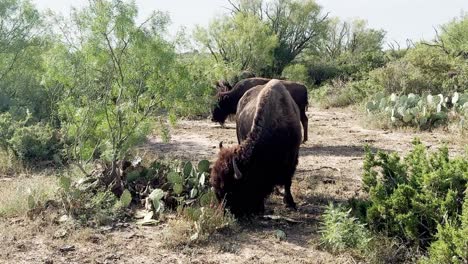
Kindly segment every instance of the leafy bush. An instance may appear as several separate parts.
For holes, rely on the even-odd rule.
[[[368,73],[369,82],[373,88],[375,93],[380,92],[384,92],[385,94],[398,93],[408,94],[409,93],[415,93],[419,94],[426,91],[432,91],[431,85],[428,79],[422,74],[418,68],[404,60],[391,61],[383,67],[374,70]]]
[[[462,213],[456,218],[451,220],[447,219],[443,224],[439,224],[437,228],[437,234],[436,236],[437,240],[432,243],[429,249],[429,256],[421,261],[423,263],[468,263],[468,187],[465,191],[465,196],[463,204]]]
[[[11,149],[20,159],[29,163],[40,161],[52,161],[54,160],[60,162],[62,154],[61,153],[63,148],[61,140],[58,132],[54,130],[47,125],[37,124],[33,125],[16,128],[9,142]]]
[[[321,226],[319,230],[321,243],[326,249],[334,253],[350,252],[356,257],[360,259],[366,260],[366,263],[406,263],[411,259],[417,259],[417,252],[412,248],[401,244],[397,239],[386,237],[378,233],[373,232],[367,228],[367,226],[351,214],[351,210],[341,205],[337,206],[330,204],[326,209],[322,217]]]
[[[289,80],[301,82],[304,84],[309,86],[310,81],[309,80],[308,72],[307,67],[302,64],[294,64],[286,67],[285,68],[282,73],[282,76]]]
[[[435,96],[428,94],[424,94],[421,96],[414,94],[404,95],[398,96],[394,94],[386,98],[383,93],[377,93],[372,101],[368,102],[366,106],[367,112],[371,115],[377,115],[379,119],[383,117],[387,120],[394,126],[413,126],[422,129],[429,129],[442,124],[446,124],[449,120],[450,115],[458,115],[460,123],[463,129],[468,110],[468,94],[453,93],[452,98],[445,97],[441,94]]]
[[[426,247],[436,240],[438,235],[438,226],[450,223],[459,223],[462,210],[462,203],[468,180],[468,157],[463,157],[450,158],[446,146],[431,154],[427,154],[425,146],[418,140],[414,140],[414,147],[402,161],[396,153],[389,153],[380,152],[373,154],[367,147],[364,163],[363,186],[369,196],[368,201],[361,203],[357,206],[358,212],[361,212],[372,230],[381,231],[390,236],[399,237],[409,244]]]
[[[319,89],[312,91],[312,97],[319,101],[322,107],[326,108],[333,107],[343,107],[359,103],[364,100],[367,96],[367,86],[366,81],[346,82],[340,79],[333,79],[331,83],[324,86]]]
[[[320,230],[321,236],[321,241],[324,246],[330,249],[334,252],[339,252],[348,249],[357,249],[364,252],[372,238],[371,234],[363,224],[362,224],[355,218],[350,215],[351,210],[346,210],[340,206],[336,207],[332,204],[329,204],[322,216],[322,225]]]
[[[60,163],[62,159],[63,144],[58,131],[53,129],[48,124],[37,123],[32,125],[28,125],[30,115],[27,116],[26,119],[18,121],[13,119],[10,113],[6,113],[0,114],[0,148],[5,152],[11,152],[21,161],[31,164],[40,161],[55,161]]]

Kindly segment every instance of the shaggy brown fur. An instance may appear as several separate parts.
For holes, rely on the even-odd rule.
[[[217,103],[212,111],[212,121],[223,124],[229,115],[236,114],[237,110],[237,105],[239,101],[247,91],[259,85],[265,85],[271,79],[255,77],[257,78],[250,78],[239,81],[230,91],[223,91],[218,89],[217,98]],[[281,82],[286,88],[299,108],[300,112],[300,117],[304,132],[304,142],[308,140],[308,119],[306,114],[308,103],[308,99],[307,88],[302,84],[295,82],[282,80]]]
[[[222,148],[211,172],[211,183],[219,200],[225,200],[227,208],[236,216],[263,212],[265,198],[270,195],[275,185],[284,185],[285,189],[284,203],[289,207],[296,208],[290,190],[291,183],[298,161],[299,146],[301,141],[301,130],[299,109],[282,83],[277,80],[271,80],[265,87],[257,86],[245,95],[239,104],[237,124],[238,127],[250,127],[250,129],[239,130],[238,137],[244,139],[241,144],[230,148]]]

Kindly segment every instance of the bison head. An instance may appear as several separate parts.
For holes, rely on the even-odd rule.
[[[217,101],[212,110],[212,116],[211,121],[213,122],[217,122],[223,125],[229,114],[228,113],[228,108],[229,108],[227,95],[219,94],[217,96]]]
[[[238,160],[238,147],[230,148],[224,148],[220,145],[221,149],[218,158],[211,171],[210,182],[219,202],[224,202],[226,208],[230,210],[235,216],[242,216],[248,214],[262,212],[263,210],[263,199],[255,199],[255,190],[251,190],[252,186],[248,184],[248,181],[242,171],[244,171],[243,167]]]

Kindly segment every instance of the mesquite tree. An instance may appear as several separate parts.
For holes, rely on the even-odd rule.
[[[71,20],[56,19],[56,45],[46,55],[44,85],[50,87],[62,87],[63,93],[59,108],[62,129],[68,148],[69,158],[74,161],[83,172],[87,173],[84,164],[96,158],[106,160],[111,164],[108,177],[109,181],[113,181],[116,188],[121,184],[120,179],[119,160],[123,159],[130,148],[145,138],[149,131],[152,114],[160,113],[169,102],[171,93],[170,82],[174,75],[172,70],[176,57],[173,45],[162,37],[168,22],[168,17],[161,13],[154,13],[141,24],[136,24],[137,9],[135,4],[116,0],[112,1],[93,0],[88,7],[81,10],[73,10]]]

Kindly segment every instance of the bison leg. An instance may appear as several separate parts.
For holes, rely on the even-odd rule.
[[[303,128],[304,133],[303,138],[303,142],[306,142],[308,139],[308,118],[305,112],[305,110],[301,111],[301,121]]]
[[[287,207],[296,210],[296,203],[295,203],[291,193],[291,183],[292,185],[291,178],[285,183],[284,188],[284,194],[283,201],[286,206]]]

